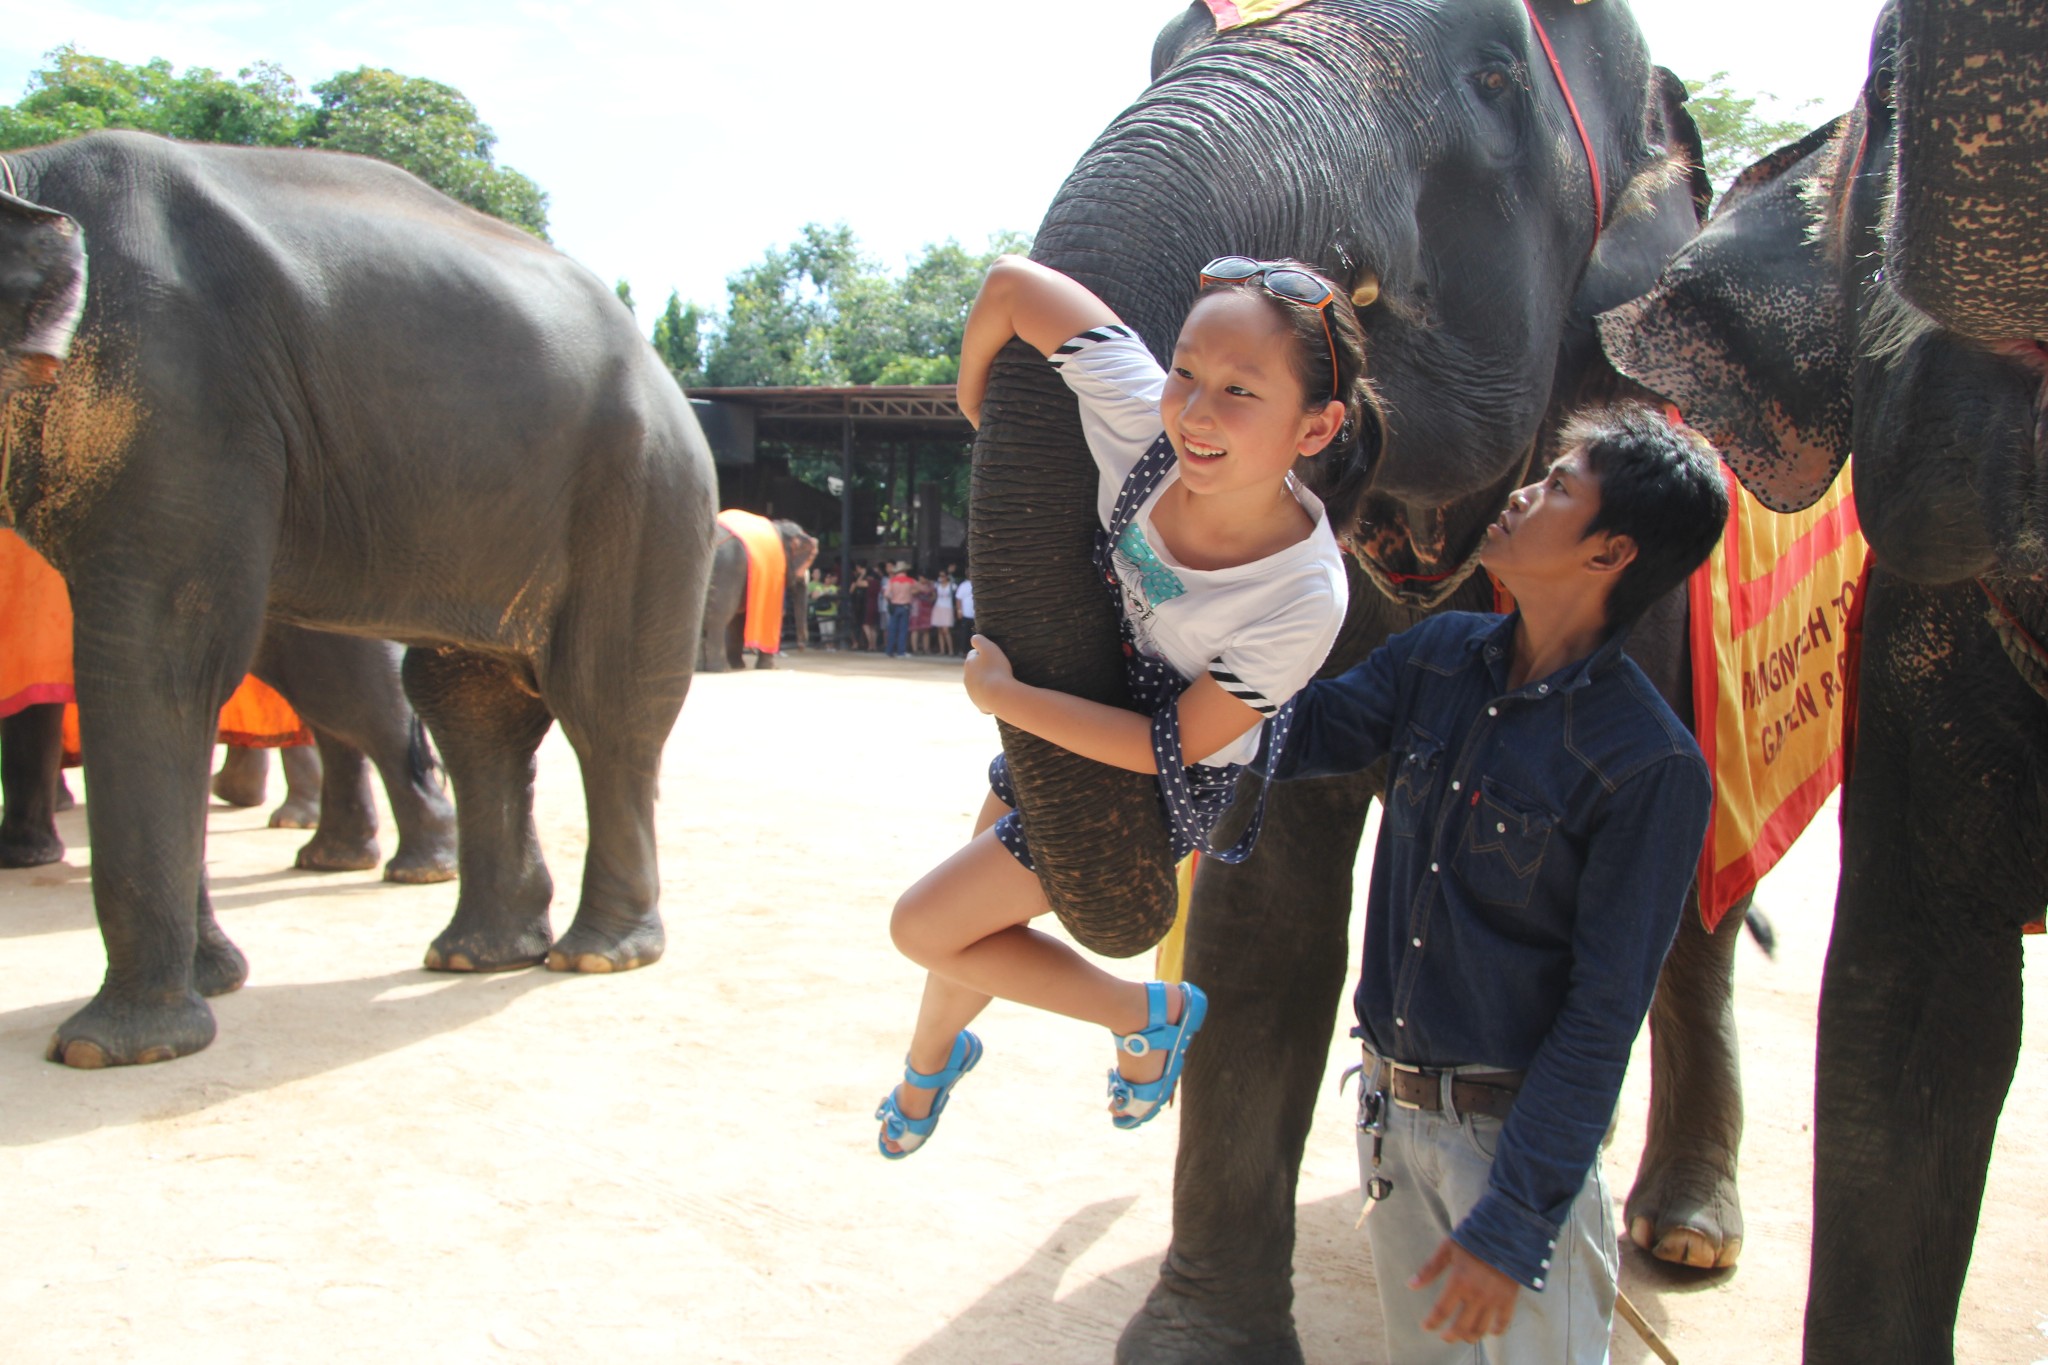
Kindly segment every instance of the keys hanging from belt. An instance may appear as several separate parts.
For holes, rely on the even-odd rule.
[[[1388,1098],[1384,1090],[1373,1088],[1363,1074],[1364,1068],[1362,1064],[1347,1069],[1340,1078],[1340,1093],[1353,1075],[1361,1075],[1357,1128],[1372,1135],[1371,1173],[1364,1183],[1363,1192],[1365,1201],[1355,1227],[1361,1227],[1377,1203],[1386,1198],[1393,1188],[1392,1182],[1379,1173],[1387,1121]]]

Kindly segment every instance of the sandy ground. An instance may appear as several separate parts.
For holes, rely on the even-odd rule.
[[[1095,1029],[997,1004],[983,1022],[989,1053],[928,1148],[903,1164],[877,1158],[871,1109],[895,1076],[918,980],[884,932],[892,897],[966,832],[994,738],[945,663],[808,656],[781,671],[700,677],[667,751],[659,818],[670,948],[663,963],[622,977],[444,976],[420,970],[421,951],[451,913],[456,887],[386,887],[375,875],[290,872],[300,833],[265,830],[263,811],[213,810],[208,863],[222,922],[253,963],[250,986],[216,1003],[221,1037],[207,1052],[163,1066],[80,1074],[41,1061],[45,1039],[96,985],[104,962],[91,911],[84,812],[63,816],[67,863],[0,876],[0,1359],[11,1362],[355,1360],[1101,1362],[1149,1286],[1169,1236],[1174,1114],[1134,1134],[1114,1131],[1101,1111],[1108,1043]],[[1838,853],[1830,817],[1817,823],[1762,892],[1783,941],[1776,964],[1743,947],[1739,1007],[1751,1106],[1743,1173],[1750,1237],[1740,1270],[1712,1278],[1666,1273],[1631,1252],[1623,1284],[1685,1362],[1795,1360],[1807,1258],[1812,1026]],[[2048,1360],[2038,1230],[2048,1209],[2048,1012],[2036,1011],[2000,1139],[1957,1346],[1970,1363]],[[1297,1317],[1311,1362],[1382,1361],[1357,1198],[1349,1106],[1333,1089],[1343,1050],[1333,1056],[1302,1176]],[[557,884],[557,928],[572,914],[585,838],[575,762],[557,734],[543,749],[539,823]],[[1648,1065],[1639,1051],[1608,1171],[1619,1199],[1639,1153]],[[1616,1328],[1616,1362],[1652,1359],[1625,1326]]]

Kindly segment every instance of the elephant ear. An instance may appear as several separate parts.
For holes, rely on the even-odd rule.
[[[8,362],[0,373],[0,396],[25,386],[52,383],[68,354],[84,307],[86,283],[85,238],[77,223],[63,213],[0,191],[0,343]]]
[[[1850,447],[1852,354],[1838,268],[1830,237],[1837,220],[1826,212],[1851,122],[1845,115],[1767,157],[1740,175],[1703,231],[1672,260],[1649,293],[1600,315],[1598,327],[1607,357],[1616,370],[1678,406],[1686,421],[1715,445],[1748,490],[1774,511],[1796,511],[1818,500],[1837,475]]]
[[[1151,79],[1155,81],[1181,57],[1215,32],[1215,24],[1211,12],[1203,0],[1194,0],[1185,11],[1167,23],[1156,38],[1151,58]]]
[[[1651,153],[1637,168],[1603,230],[1573,302],[1571,328],[1586,337],[1587,350],[1598,350],[1592,335],[1594,317],[1646,292],[1680,249],[1697,235],[1711,200],[1712,186],[1701,167],[1702,149],[1699,131],[1685,103],[1689,97],[1682,81],[1665,68],[1653,68],[1645,106],[1642,144]]]

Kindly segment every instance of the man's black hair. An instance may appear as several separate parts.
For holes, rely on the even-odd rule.
[[[1679,585],[1706,560],[1721,537],[1729,514],[1729,496],[1715,451],[1689,428],[1675,427],[1652,409],[1635,403],[1581,412],[1567,423],[1559,438],[1559,451],[1580,450],[1583,463],[1599,482],[1600,510],[1586,530],[1587,537],[1602,532],[1628,535],[1636,545],[1636,556],[1623,570],[1608,599],[1606,613],[1610,631],[1630,625],[1658,599]]]

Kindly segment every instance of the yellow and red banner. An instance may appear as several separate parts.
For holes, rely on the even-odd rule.
[[[780,533],[773,522],[754,513],[729,508],[718,513],[717,522],[742,542],[748,565],[743,644],[765,654],[778,654],[782,630],[786,557]]]
[[[1867,550],[1856,514],[1851,467],[1846,466],[1826,496],[1802,513],[1777,514],[1762,506],[1723,464],[1731,499],[1730,519],[1721,544],[1688,583],[1696,734],[1713,779],[1716,795],[1699,867],[1700,911],[1709,929],[1773,867],[1842,780],[1851,645],[1848,627],[1855,615]]]
[[[72,616],[66,583],[51,565],[12,530],[0,529],[0,718],[30,705],[73,702]],[[219,742],[255,747],[280,747],[313,743],[312,733],[280,695],[251,675],[245,677],[220,714]],[[74,762],[78,747],[75,707],[68,706],[63,728],[66,753]]]

